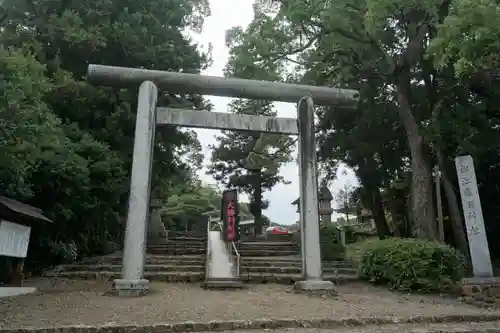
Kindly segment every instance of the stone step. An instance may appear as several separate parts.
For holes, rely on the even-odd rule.
[[[204,231],[189,232],[169,231],[168,233],[168,237],[171,238],[207,238],[207,232],[206,230]]]
[[[270,250],[266,251],[260,250],[240,250],[238,251],[241,257],[260,257],[281,256],[287,256],[296,255],[301,252],[299,250],[295,251],[285,250]]]
[[[240,265],[255,266],[265,266],[288,267],[302,267],[302,260],[287,261],[275,260],[264,259],[260,260],[256,259],[247,259],[244,257],[240,257]],[[331,262],[322,262],[323,267],[340,268],[352,268],[355,266],[351,262],[347,261],[335,261]]]
[[[165,239],[154,243],[151,243],[147,244],[147,247],[156,246],[176,245],[183,246],[202,246],[206,245],[207,242],[202,240],[198,241],[186,240],[169,240]]]
[[[290,284],[303,279],[301,274],[268,273],[255,273],[241,274],[240,272],[240,280],[244,282],[253,283],[267,283]],[[200,282],[205,280],[205,273],[195,272],[150,272],[146,271],[144,275],[149,281],[178,282],[183,282],[187,283],[192,282]],[[99,272],[77,271],[70,272],[62,272],[52,276],[47,274],[48,277],[55,277],[94,280],[110,281],[114,279],[120,278],[120,272],[104,271]],[[359,280],[357,276],[353,275],[340,275],[328,273],[323,274],[323,279],[338,283],[345,283]]]
[[[206,280],[205,280],[203,284],[202,285],[203,288],[208,289],[239,289],[243,287],[244,287],[243,283],[240,279],[236,278],[210,278]]]
[[[164,242],[166,243],[155,244],[149,244],[148,247],[154,247],[173,246],[182,246],[186,247],[193,246],[205,246],[206,244],[206,242],[202,241],[197,242],[189,241],[176,241],[168,240]]]
[[[204,237],[198,236],[178,236],[170,237],[166,238],[168,242],[173,241],[180,241],[199,242],[206,242],[207,238],[206,234]]]
[[[300,252],[300,248],[294,248],[290,247],[282,248],[274,248],[270,247],[272,248],[239,248],[238,251],[240,253],[270,253],[275,252],[286,253],[299,254]]]
[[[148,256],[146,259],[146,265],[157,266],[165,265],[168,266],[205,266],[205,256]],[[268,259],[269,258],[261,259],[254,258],[252,259],[241,258],[240,264],[243,268],[244,266],[253,267],[269,267],[288,268],[301,269],[303,263],[299,260],[287,261]],[[104,261],[94,262],[78,263],[62,266],[62,270],[75,270],[74,267],[95,266],[106,267],[104,266],[115,265],[121,266],[122,262],[121,256],[116,258],[108,258]],[[336,262],[323,262],[323,268],[332,270],[335,269],[350,269],[355,270],[354,265],[347,261],[338,261]]]
[[[206,250],[207,247],[205,245],[187,246],[181,245],[177,245],[173,244],[175,245],[170,245],[152,246],[148,246],[147,249],[150,250],[173,250],[177,249],[186,250]]]
[[[146,271],[144,274],[145,278],[151,281],[174,282],[181,282],[185,283],[192,282],[199,282],[204,280],[205,274],[204,272],[152,272]],[[114,272],[110,271],[91,272],[85,271],[73,271],[69,272],[61,272],[54,276],[46,275],[48,277],[55,277],[75,279],[94,280],[109,281],[120,278],[121,274],[119,271]]]
[[[205,254],[199,255],[172,255],[148,254],[146,258],[146,264],[157,265],[174,265],[178,264],[185,265],[205,265]],[[292,257],[241,257],[240,260],[241,265],[256,266],[298,267],[302,267],[302,262],[300,257],[294,256]],[[122,256],[120,255],[113,256],[90,258],[74,263],[73,265],[81,265],[85,264],[96,265],[122,265]],[[335,261],[331,262],[323,262],[323,267],[342,268],[347,268],[354,267],[353,263],[346,261]],[[70,267],[71,265],[64,265],[61,267]]]
[[[239,243],[235,245],[238,247],[254,247],[258,248],[263,247],[296,247],[300,246],[300,245],[294,242],[284,241],[280,241],[282,242],[251,242]]]
[[[277,246],[265,246],[259,247],[255,246],[255,247],[246,246],[244,247],[237,247],[238,251],[277,251],[275,250],[282,251],[300,251],[300,247],[296,246],[285,246],[281,247]]]
[[[150,249],[148,247],[147,252],[150,254],[168,254],[172,255],[193,254],[205,254],[207,249],[203,248],[190,249],[180,248],[160,249],[154,249],[156,248]]]
[[[303,276],[300,274],[272,273],[250,273],[244,274],[240,272],[240,280],[252,283],[267,283],[288,284],[292,284],[295,282],[303,280]],[[323,279],[326,280],[331,281],[337,284],[348,283],[348,282],[359,281],[359,277],[355,275],[347,274],[343,274],[323,273]]]
[[[146,257],[146,264],[160,264],[179,263],[183,263],[187,265],[195,265],[200,263],[204,265],[205,259],[205,255],[174,255],[148,254]],[[109,257],[103,257],[91,258],[74,263],[76,264],[122,264],[122,255],[117,256]]]
[[[269,235],[266,237],[265,235],[255,236],[246,236],[242,235],[244,236],[240,236],[240,241],[241,243],[260,242],[268,242],[272,241],[273,242],[288,242],[292,241],[292,235]]]
[[[199,259],[146,259],[146,265],[170,265],[168,264],[177,265],[175,264],[184,265],[204,265],[205,263],[205,258],[201,258]],[[118,258],[113,260],[103,262],[93,263],[90,264],[94,264],[99,265],[116,264],[121,265],[122,263],[122,258]],[[82,264],[80,263],[75,263],[78,264]]]
[[[182,264],[146,264],[145,271],[152,272],[204,272],[205,268],[205,265],[189,265],[184,263]],[[75,271],[80,271],[97,272],[104,271],[121,272],[122,265],[118,264],[107,265],[107,264],[96,265],[80,264],[75,264],[73,265],[66,265],[63,270],[64,272]]]
[[[147,264],[144,271],[151,272],[205,272],[205,265],[169,264]],[[302,269],[300,266],[294,267],[268,266],[240,265],[240,271],[242,274],[253,273],[272,273],[300,274]],[[96,273],[103,271],[116,272],[121,272],[122,266],[114,264],[110,265],[102,264],[98,265],[80,264],[74,264],[72,265],[67,265],[60,271],[64,272],[81,271]],[[356,271],[354,268],[350,267],[339,268],[326,267],[322,268],[325,273],[346,274],[356,275]]]
[[[176,260],[166,259],[147,259],[146,264],[149,265],[205,265],[205,258],[201,258],[199,259],[190,259],[180,260],[174,259]]]
[[[262,266],[244,265],[240,265],[240,273],[247,273],[245,272],[254,273],[254,272],[258,273],[262,272],[267,273],[277,273],[296,274],[300,274],[302,270],[301,266],[297,267],[293,267],[271,266]],[[345,274],[349,274],[356,275],[356,269],[349,267],[341,268],[323,267],[323,271],[326,273]]]
[[[248,242],[244,241],[240,241],[240,242],[236,244],[239,246],[243,246],[247,245],[252,246],[281,246],[292,245],[294,246],[299,245],[295,242],[289,241],[252,241]]]

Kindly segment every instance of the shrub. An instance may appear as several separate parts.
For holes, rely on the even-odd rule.
[[[351,261],[357,266],[360,267],[362,257],[364,253],[372,247],[377,245],[377,243],[381,240],[377,237],[372,237],[362,240],[364,241],[359,241],[355,243],[347,245],[346,250],[346,258]]]
[[[390,238],[382,240],[373,241],[361,247],[363,252],[361,258],[359,268],[360,276],[375,284],[384,284],[398,291],[439,292],[447,292],[452,290],[456,283],[460,281],[465,271],[464,257],[457,251],[449,246],[430,241],[414,239]]]

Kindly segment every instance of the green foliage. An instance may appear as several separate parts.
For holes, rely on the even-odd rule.
[[[187,226],[188,229],[196,228],[199,230],[205,230],[206,226],[206,221],[202,214],[206,213],[220,211],[221,197],[221,193],[215,186],[202,184],[200,181],[193,184],[177,184],[169,193],[168,198],[163,205],[162,210],[162,219],[169,230],[185,231]],[[240,202],[239,205],[239,216],[242,221],[254,218],[249,210],[249,204]],[[218,220],[214,216],[213,221]]]
[[[212,162],[208,174],[213,175],[216,180],[225,186],[237,188],[241,191],[249,194],[251,198],[250,211],[254,215],[257,226],[256,230],[260,230],[262,225],[262,209],[267,208],[268,203],[261,198],[264,191],[270,189],[277,184],[285,181],[279,174],[280,167],[291,160],[290,155],[293,149],[293,140],[288,136],[265,134],[232,133],[224,132],[222,136],[217,137],[218,144],[213,146]],[[224,72],[226,76],[234,76],[248,79],[267,80],[275,81],[280,79],[281,68],[280,63],[266,60],[262,63],[259,51],[267,47],[271,40],[275,43],[281,43],[277,35],[267,36],[263,34],[254,35],[254,33],[259,32],[260,24],[272,23],[264,16],[248,26],[248,31],[238,28],[231,29],[226,35],[226,43],[230,49],[230,56]],[[277,116],[271,101],[245,100],[235,100],[229,106],[230,112],[240,114]]]
[[[97,248],[109,235],[97,229],[109,228],[118,222],[115,210],[126,190],[126,175],[123,169],[123,163],[107,145],[97,141],[74,125],[64,125],[50,110],[44,99],[55,87],[45,75],[45,68],[28,52],[12,48],[0,51],[0,65],[3,69],[0,82],[3,93],[0,124],[3,144],[0,149],[0,182],[2,194],[23,200],[37,207],[42,207],[47,215],[56,222],[51,236],[61,241],[42,244],[57,252],[58,247],[51,245],[67,242],[78,244],[82,254]]]
[[[26,198],[33,194],[33,189],[29,179],[32,171],[36,167],[41,156],[47,150],[56,149],[61,146],[64,134],[59,127],[60,123],[59,119],[51,113],[47,106],[42,100],[47,91],[51,89],[50,82],[45,76],[45,67],[41,64],[27,51],[12,48],[6,49],[2,47],[0,51],[0,91],[2,91],[0,102],[0,187],[5,195],[19,195]]]
[[[467,0],[458,0],[453,2],[450,12],[440,27],[438,35],[432,42],[432,46],[428,54],[433,57],[436,65],[440,68],[453,64],[456,75],[460,77],[469,75],[486,70],[487,71],[498,64],[498,60],[497,56],[500,51],[500,31],[499,27],[500,21],[500,8],[495,0],[481,0],[477,1]]]
[[[358,267],[360,266],[364,253],[368,251],[373,247],[379,242],[379,237],[373,237],[367,239],[350,244],[346,246],[346,258],[354,263]]]
[[[383,237],[391,234],[385,216],[391,214],[395,235],[434,238],[435,222],[431,167],[438,163],[447,187],[443,186],[443,202],[445,207],[447,239],[464,253],[468,252],[459,203],[457,199],[454,156],[473,154],[481,194],[491,250],[500,254],[500,242],[490,240],[499,234],[500,205],[494,200],[500,193],[500,187],[494,181],[500,172],[499,143],[500,53],[499,39],[500,4],[493,0],[455,0],[451,1],[413,0],[340,0],[336,1],[314,0],[260,0],[255,7],[254,19],[247,29],[235,28],[227,35],[235,46],[230,50],[238,54],[240,45],[246,51],[245,57],[237,58],[254,64],[253,71],[270,66],[278,72],[271,74],[278,79],[322,86],[339,86],[360,90],[360,101],[355,111],[341,108],[317,108],[319,121],[317,139],[322,173],[328,181],[335,177],[338,164],[345,163],[354,169],[361,185],[360,200],[364,207],[372,211],[379,235]],[[390,187],[394,180],[406,182],[404,189]]]
[[[0,183],[0,193],[42,209],[47,216],[55,221],[54,225],[33,231],[27,264],[48,265],[80,256],[107,253],[116,249],[122,241],[128,197],[128,183],[134,136],[137,91],[112,89],[88,85],[84,77],[89,63],[99,63],[120,66],[175,70],[184,72],[197,73],[209,63],[209,55],[200,53],[197,46],[186,35],[185,31],[199,31],[204,17],[209,14],[208,4],[206,0],[140,1],[51,1],[23,2],[7,0],[2,3],[3,13],[7,14],[0,22]],[[191,185],[197,181],[194,173],[201,165],[200,144],[193,131],[170,129],[158,129],[155,151],[153,185],[164,198],[179,183]],[[181,94],[161,96],[160,104],[190,109],[201,108],[205,103],[200,96]]]
[[[434,242],[414,239],[391,238],[383,240],[379,240],[365,244],[362,248],[363,253],[360,262],[360,275],[375,284],[384,284],[398,291],[443,292],[450,291],[463,277],[465,268],[463,256],[451,247]]]
[[[169,230],[175,230],[184,231],[186,228],[191,229],[195,227],[199,230],[205,228],[203,224],[205,220],[202,214],[205,213],[215,211],[220,209],[220,203],[221,195],[215,187],[198,183],[193,185],[178,184],[171,192],[163,206],[162,211],[162,219]]]
[[[251,198],[250,211],[255,217],[258,231],[262,223],[262,209],[268,208],[268,203],[262,199],[263,192],[270,189],[280,182],[286,181],[279,173],[281,166],[290,161],[290,155],[293,149],[293,140],[287,136],[267,134],[232,132],[223,131],[222,135],[216,137],[217,144],[211,146],[212,152],[211,164],[207,173],[211,175],[221,184],[228,188],[235,187],[240,191],[249,194]],[[246,114],[276,116],[271,103],[263,101],[256,101],[236,100],[230,104],[230,112],[240,114]]]
[[[364,207],[372,211],[379,237],[390,235],[386,217],[387,206],[392,206],[393,220],[402,221],[397,234],[431,238],[436,236],[431,168],[439,157],[440,168],[447,172],[447,183],[455,182],[453,160],[456,155],[472,153],[479,164],[488,159],[488,166],[496,170],[498,149],[498,105],[494,102],[500,95],[498,29],[500,6],[493,0],[459,0],[439,2],[428,0],[347,0],[331,1],[319,0],[305,1],[260,0],[255,8],[254,19],[247,29],[234,29],[228,34],[235,53],[243,44],[246,52],[244,59],[261,68],[272,65],[277,72],[272,74],[280,79],[323,86],[338,86],[360,90],[360,101],[355,111],[341,108],[317,108],[319,157],[323,173],[327,181],[335,177],[338,163],[345,163],[354,169],[362,187],[360,199]],[[389,188],[392,180],[409,177],[408,194],[400,191],[397,205],[383,201],[381,188]],[[455,214],[449,227],[454,233],[454,242],[465,253],[467,246],[460,214]],[[458,201],[453,190],[447,190],[447,202]],[[483,186],[490,188],[487,193],[497,193],[492,184],[486,184],[486,178]],[[492,220],[497,220],[500,209],[496,208]],[[457,204],[450,211],[460,210]]]

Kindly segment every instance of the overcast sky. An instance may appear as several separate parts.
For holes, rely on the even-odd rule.
[[[225,31],[233,27],[238,26],[246,27],[251,22],[253,14],[252,5],[255,0],[210,0],[211,10],[212,15],[205,22],[202,35],[193,37],[205,48],[210,42],[213,47],[212,55],[214,64],[202,74],[217,76],[223,76],[222,72],[228,58],[228,50],[225,45]],[[296,208],[290,204],[299,197],[298,174],[298,165],[294,162],[286,164],[279,173],[292,183],[288,185],[280,184],[264,194],[264,198],[270,201],[270,206],[264,213],[271,221],[281,224],[294,224],[298,219]],[[207,147],[215,142],[214,136],[220,131],[210,130],[196,130],[205,155],[205,166],[210,162],[211,151]],[[347,170],[347,175],[342,175],[339,169],[339,177],[330,188],[334,196],[346,183],[357,184],[356,180],[351,170]],[[285,103],[274,103],[275,107],[280,117],[296,118],[295,104]],[[232,99],[212,96],[206,96],[214,105],[214,111],[221,112],[227,112],[227,105]],[[205,175],[206,169],[202,169],[199,175],[203,182],[215,184],[213,177]],[[243,195],[240,200],[245,201],[249,199]]]

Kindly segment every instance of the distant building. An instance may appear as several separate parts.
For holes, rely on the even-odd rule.
[[[244,220],[239,222],[240,234],[243,235],[254,235],[255,233],[255,222],[254,218],[249,220]],[[261,234],[264,234],[266,229],[269,227],[269,223],[267,219],[263,219],[262,224],[262,230]]]

